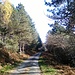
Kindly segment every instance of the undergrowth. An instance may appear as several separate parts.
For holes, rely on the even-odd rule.
[[[56,75],[57,74],[57,70],[47,64],[46,63],[45,61],[47,60],[41,56],[39,61],[39,65],[41,69],[42,73],[42,75]]]

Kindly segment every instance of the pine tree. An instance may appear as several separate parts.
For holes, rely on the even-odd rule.
[[[64,26],[64,24],[67,28],[67,32],[68,30],[67,34],[68,33],[72,32],[73,34],[72,30],[74,27],[74,22],[75,16],[74,18],[75,13],[74,15],[75,7],[75,1],[73,0],[74,1],[64,0],[52,0],[52,2],[46,2],[45,0],[45,5],[51,7],[53,7],[53,9],[47,8],[47,12],[52,13],[52,15],[49,14],[45,15],[49,18],[51,18],[58,21]]]

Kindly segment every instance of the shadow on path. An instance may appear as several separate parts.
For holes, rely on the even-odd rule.
[[[11,70],[9,74],[10,75],[41,75],[41,73],[38,63],[39,56],[41,55],[41,52],[38,52],[38,53],[33,56],[32,56],[27,60],[25,60],[22,64],[21,62],[20,66],[18,66],[15,70]]]

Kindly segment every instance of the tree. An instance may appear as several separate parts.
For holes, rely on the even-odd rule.
[[[58,21],[55,21],[54,25],[53,23],[52,26],[53,27],[52,30],[49,32],[52,34],[61,34],[66,32],[66,29],[62,26],[60,25]]]
[[[75,3],[74,5],[75,1],[74,0],[68,1],[70,0],[59,0],[61,1],[57,0],[52,0],[51,2],[47,2],[46,0],[44,1],[45,3],[45,5],[51,7],[49,8],[47,8],[47,12],[52,13],[50,14],[45,15],[49,18],[51,18],[55,20],[58,20],[61,24],[66,26],[67,28],[68,33],[71,32],[72,32],[72,28],[74,27],[74,14],[75,16],[74,12],[75,8],[74,10],[75,6]],[[50,8],[52,7],[52,9]],[[52,15],[51,16],[51,14],[52,14]]]
[[[39,43],[38,42],[40,43],[41,38],[39,41],[39,35],[36,30],[35,25],[32,21],[32,19],[31,18],[25,10],[23,5],[20,3],[21,4],[17,4],[19,5],[15,8],[11,3],[10,4],[8,0],[6,0],[6,1],[2,3],[1,1],[0,6],[0,43],[9,50],[13,52],[15,51],[15,52],[20,50],[20,54],[21,52],[24,53],[25,51],[25,49],[29,50],[26,48],[24,47],[29,46],[30,47],[33,43],[34,46],[32,47],[37,47],[35,46]],[[32,50],[31,48],[30,50]]]
[[[71,66],[75,66],[75,57],[74,59],[75,53],[75,48],[74,50],[75,46],[75,39],[74,41],[75,37],[75,34],[73,34],[73,30],[71,29],[73,29],[75,25],[75,20],[74,22],[75,18],[75,12],[74,14],[75,10],[75,0],[63,0],[59,2],[58,2],[59,0],[52,0],[52,2],[50,2],[44,3],[48,6],[53,8],[51,9],[52,8],[48,9],[50,8],[47,9],[50,14],[45,15],[49,18],[53,18],[51,19],[55,20],[55,23],[49,26],[53,26],[53,31],[52,29],[53,34],[52,35],[50,31],[48,31],[48,32],[46,40],[46,44],[48,49],[52,54],[53,52],[53,54],[55,57],[59,62],[61,61],[63,63],[70,64]],[[63,35],[62,33],[61,35],[60,31],[64,29],[60,27],[61,25],[66,26],[66,30]],[[52,12],[52,16],[51,14]],[[57,34],[58,33],[60,34]]]
[[[23,5],[21,4],[17,4],[19,5],[15,8],[18,10],[19,20],[19,29],[15,32],[19,33],[18,37],[19,35],[19,42],[20,40],[22,44],[31,45],[32,44],[36,45],[38,42],[38,38],[39,40],[38,36],[39,36],[35,28],[35,26],[33,22],[32,21],[32,20],[25,10]],[[24,45],[22,46],[24,47]],[[23,42],[25,43],[22,43]],[[20,46],[21,46],[21,45],[20,44]],[[35,46],[34,45],[34,47],[35,47]],[[20,49],[21,49],[21,48],[20,47]],[[23,48],[23,49],[24,49],[25,48]]]
[[[3,20],[2,18],[4,24],[7,25],[8,25],[9,21],[10,23],[10,18],[13,10],[12,6],[8,0],[6,0],[3,5],[2,7],[3,17],[2,15]]]
[[[9,33],[8,30],[8,25],[11,20],[10,19],[12,12],[13,11],[11,3],[7,0],[2,4],[1,2],[0,7],[0,14],[1,12],[0,16],[1,14],[0,21],[0,34],[2,38],[2,41],[5,42],[5,38],[8,33]]]

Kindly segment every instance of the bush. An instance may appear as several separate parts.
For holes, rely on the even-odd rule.
[[[51,34],[47,36],[47,39],[46,44],[47,48],[49,51],[50,52],[54,55],[58,62],[60,62],[66,64],[70,64],[71,66],[75,66],[75,36],[73,35],[64,35],[62,34],[52,35]]]

